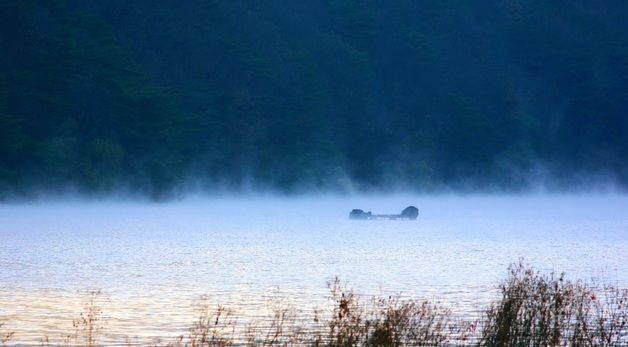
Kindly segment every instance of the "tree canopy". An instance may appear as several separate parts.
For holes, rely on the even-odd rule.
[[[556,189],[570,189],[606,179],[623,188],[628,187],[628,20],[628,3],[619,0],[551,2],[538,0],[436,1],[331,0],[327,1],[159,0],[126,1],[4,0],[0,5],[0,196],[27,196],[35,191],[77,190],[85,194],[104,194],[127,189],[159,200],[192,185],[200,189],[240,189],[247,187],[293,193],[315,190],[385,191],[396,188],[411,191],[466,190],[472,189],[519,191],[529,188],[542,178]]]

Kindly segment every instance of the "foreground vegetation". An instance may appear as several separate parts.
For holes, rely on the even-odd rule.
[[[317,311],[311,316],[301,316],[295,308],[281,305],[261,323],[244,324],[227,307],[213,307],[205,299],[198,307],[198,316],[186,333],[171,341],[156,340],[150,344],[158,346],[356,346],[628,346],[628,290],[606,285],[598,286],[578,281],[566,280],[563,275],[542,274],[520,263],[510,267],[508,277],[500,286],[501,296],[484,311],[482,316],[474,320],[461,318],[449,309],[428,302],[392,297],[361,298],[337,279],[329,283],[331,305],[327,311]],[[75,330],[64,339],[64,345],[96,346],[106,334],[106,320],[98,303],[99,292],[90,292],[83,313],[72,321]],[[0,345],[19,343],[19,335],[4,331],[0,323]],[[127,340],[119,343],[130,345],[146,343]],[[51,345],[45,336],[40,345]]]

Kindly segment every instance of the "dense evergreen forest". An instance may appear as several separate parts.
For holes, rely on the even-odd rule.
[[[185,189],[258,189],[289,193],[321,191],[439,191],[444,190],[523,191],[542,181],[553,189],[568,190],[607,180],[628,188],[628,2],[621,0],[593,1],[496,0],[484,1],[437,0],[427,1],[403,0],[254,1],[238,0],[109,0],[105,1],[57,0],[1,0],[0,13],[0,196],[7,198],[42,192],[79,191],[90,196],[126,190],[161,200]]]

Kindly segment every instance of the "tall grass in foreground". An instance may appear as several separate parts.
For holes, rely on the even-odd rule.
[[[288,306],[274,308],[272,315],[264,322],[250,323],[243,329],[238,325],[238,321],[229,310],[219,306],[213,309],[205,303],[201,304],[199,317],[189,330],[188,334],[181,336],[175,341],[165,344],[172,347],[189,346],[214,346],[218,347],[235,346],[339,346],[437,346],[450,344],[449,338],[455,326],[448,310],[434,306],[426,301],[403,300],[398,297],[374,298],[364,301],[351,290],[341,285],[340,280],[336,279],[328,284],[332,306],[327,315],[318,310],[311,319],[300,318],[295,309]]]
[[[493,304],[486,312],[479,341],[480,346],[628,346],[628,290],[609,286],[597,287],[580,282],[565,281],[564,274],[558,275],[552,274],[544,275],[519,263],[510,267],[509,277],[501,286],[501,299]]]
[[[186,333],[171,341],[161,341],[151,344],[157,346],[184,347],[208,346],[215,347],[246,346],[302,346],[323,347],[378,346],[628,346],[628,290],[566,280],[564,275],[543,274],[519,262],[509,267],[509,275],[500,285],[500,295],[476,321],[465,321],[448,309],[434,305],[427,301],[419,301],[392,296],[386,297],[362,298],[337,279],[327,284],[330,290],[330,306],[325,310],[315,311],[313,315],[304,315],[296,308],[286,305],[279,305],[273,309],[271,315],[257,322],[242,321],[228,308],[210,305],[206,299],[197,304],[197,316]],[[72,322],[75,332],[65,339],[65,345],[97,346],[105,331],[101,307],[96,303],[100,292],[90,292],[86,301],[85,312]],[[20,336],[3,331],[0,323],[0,345],[10,344]],[[45,337],[41,345],[50,345]],[[142,344],[120,341],[129,345]]]
[[[6,323],[0,323],[0,346],[4,346],[9,342],[10,342],[15,334],[14,332],[6,332],[2,330],[2,329],[5,324]]]

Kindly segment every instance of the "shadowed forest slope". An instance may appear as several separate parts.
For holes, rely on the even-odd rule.
[[[154,198],[164,198],[194,181],[204,189],[253,187],[291,193],[313,190],[395,190],[432,191],[444,189],[526,190],[541,176],[555,189],[572,189],[593,180],[609,180],[626,188],[628,181],[628,3],[618,0],[553,2],[529,0],[459,1],[384,1],[374,0],[288,1],[175,0],[125,1],[5,0],[0,6],[0,196],[27,195],[31,192],[77,189],[86,194],[101,194],[127,188]]]

